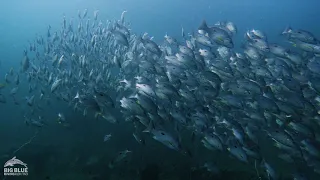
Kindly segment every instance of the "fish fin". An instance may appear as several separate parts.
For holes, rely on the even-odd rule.
[[[289,26],[287,26],[283,31],[281,34],[284,35],[286,35],[292,32],[292,28]]]
[[[262,166],[264,169],[265,165],[263,165],[267,162],[265,160],[262,156],[261,158],[261,162],[259,163],[261,168]]]
[[[141,132],[148,132],[148,133],[152,132],[155,128],[153,121],[150,121],[150,122],[147,128],[143,131]]]
[[[209,28],[205,20],[203,20],[201,24],[198,28],[198,30],[202,30],[207,31]]]

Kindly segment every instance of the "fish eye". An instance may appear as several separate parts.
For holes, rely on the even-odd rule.
[[[161,134],[161,135],[165,135],[162,131]]]
[[[300,34],[303,32],[299,31],[296,33]]]
[[[233,147],[237,148],[239,147],[235,146]]]

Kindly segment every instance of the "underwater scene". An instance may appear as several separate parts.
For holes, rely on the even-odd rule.
[[[197,0],[55,0],[1,0],[0,17],[0,180],[299,180],[320,180],[320,1],[314,0],[303,1],[295,0]]]

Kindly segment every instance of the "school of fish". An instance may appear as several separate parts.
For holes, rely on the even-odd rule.
[[[21,80],[29,84],[29,94],[23,101],[31,110],[24,116],[26,124],[38,127],[44,127],[43,119],[37,114],[53,96],[66,102],[74,111],[90,117],[114,123],[125,121],[134,127],[133,137],[141,144],[145,144],[144,136],[149,134],[152,138],[178,153],[192,156],[192,152],[182,141],[181,131],[190,133],[190,142],[200,140],[203,146],[213,153],[220,151],[228,154],[249,166],[256,166],[259,175],[279,180],[281,172],[271,164],[261,151],[261,143],[278,149],[275,156],[285,162],[297,165],[297,169],[303,166],[316,174],[320,174],[320,60],[320,43],[314,35],[307,31],[288,27],[279,35],[288,46],[269,42],[266,34],[259,30],[253,29],[246,32],[240,53],[235,51],[233,38],[238,28],[231,22],[225,21],[209,26],[204,20],[194,33],[186,33],[182,28],[181,37],[175,38],[165,34],[162,42],[156,42],[147,33],[140,35],[135,33],[129,28],[130,24],[124,20],[126,10],[122,14],[120,20],[106,21],[99,20],[99,11],[94,11],[93,16],[89,17],[87,9],[78,13],[78,17],[67,20],[66,16],[62,20],[62,27],[55,32],[49,25],[46,33],[37,37],[23,53],[20,70],[16,72],[12,69],[7,72],[0,87],[0,102],[5,105],[10,99],[17,104],[23,103],[16,98]],[[110,163],[109,168],[113,167],[131,152],[129,148],[123,151]],[[58,123],[69,127],[68,118],[56,111]],[[289,175],[296,179],[307,179],[303,173],[295,170]],[[215,173],[218,169],[208,162],[203,166]],[[1,89],[8,88],[12,87],[8,95],[1,93]],[[103,141],[107,141],[113,136],[109,134],[104,137]],[[119,113],[124,118],[118,118]]]

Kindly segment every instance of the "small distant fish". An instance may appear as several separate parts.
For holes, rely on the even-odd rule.
[[[9,80],[8,73],[6,73],[5,76],[5,81],[8,85],[9,84],[12,82]]]
[[[20,81],[19,75],[18,73],[14,81],[16,85],[19,85]]]
[[[124,24],[124,19],[125,13],[128,13],[126,12],[128,11],[124,10],[121,15],[121,16],[120,20],[122,25]]]
[[[17,87],[13,88],[10,92],[10,95],[13,96],[16,94],[19,89],[19,87]]]
[[[83,13],[82,19],[83,18],[84,19],[87,15],[88,11],[86,8]]]
[[[205,167],[207,171],[213,173],[214,174],[218,174],[220,171],[218,167],[214,163],[210,162],[207,162],[203,165],[204,169]]]
[[[51,87],[51,92],[53,92],[59,87],[61,83],[61,79],[56,79],[58,80],[55,80]]]
[[[32,126],[40,128],[44,126],[44,124],[40,118],[37,120],[31,118],[29,119],[25,116],[24,115],[25,120],[25,124],[29,126],[29,125],[33,125]]]
[[[106,142],[110,140],[112,136],[112,134],[108,134],[104,136],[104,142]]]
[[[119,121],[115,118],[117,117],[115,117],[110,113],[104,112],[106,113],[100,113],[100,116],[104,119],[111,123],[116,123]]]
[[[278,175],[277,174],[271,165],[264,160],[263,161],[263,165],[265,169],[269,179],[270,178],[271,178],[275,180],[278,179]]]
[[[27,55],[25,55],[21,63],[22,67],[22,71],[25,72],[29,69],[30,65],[30,61]]]
[[[58,113],[58,119],[57,120],[59,124],[61,124],[66,122],[66,118],[65,117],[62,113]]]
[[[181,25],[181,36],[184,38],[186,38],[185,32],[183,27]]]
[[[127,157],[128,153],[130,153],[133,151],[126,150],[118,152],[117,156],[109,163],[109,168],[113,168],[120,163],[123,159]]]
[[[34,95],[30,97],[25,97],[25,98],[27,102],[28,107],[29,106],[33,106],[34,102],[34,98],[35,96]]]
[[[96,21],[98,17],[99,10],[95,10],[94,13],[94,20]]]

